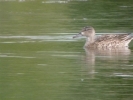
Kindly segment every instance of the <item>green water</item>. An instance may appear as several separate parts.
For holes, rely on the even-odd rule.
[[[114,50],[112,51],[108,50],[99,51],[91,50],[87,50],[83,49],[85,38],[73,39],[71,38],[82,29],[82,27],[89,25],[95,28],[97,34],[102,33],[129,33],[133,33],[133,1],[131,0],[72,0],[66,0],[62,1],[56,0],[11,0],[0,0],[0,100],[113,100],[132,100],[133,96],[133,42],[130,43],[130,49],[124,48],[120,50]]]

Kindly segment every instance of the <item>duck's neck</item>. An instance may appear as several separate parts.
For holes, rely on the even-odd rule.
[[[90,35],[92,36],[86,38],[86,40],[85,47],[86,47],[93,43],[95,39],[94,35]]]

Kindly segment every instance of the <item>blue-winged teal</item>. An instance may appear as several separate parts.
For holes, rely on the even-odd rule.
[[[129,34],[113,34],[103,35],[96,38],[95,37],[95,31],[93,27],[89,26],[85,27],[84,27],[79,34],[78,34],[73,37],[74,38],[81,36],[85,36],[87,37],[85,45],[85,47],[96,48],[105,48],[120,47],[128,47],[128,45],[133,38],[133,36],[132,36]]]

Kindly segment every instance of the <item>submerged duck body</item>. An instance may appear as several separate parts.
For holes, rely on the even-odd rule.
[[[85,36],[87,37],[86,42],[84,46],[84,47],[95,48],[109,48],[124,47],[128,47],[128,45],[131,41],[133,38],[133,36],[129,35],[131,34],[109,34],[100,36],[96,38],[95,37],[95,31],[93,27],[89,26],[85,27],[81,30],[81,31],[80,33],[73,37],[74,38],[81,36]]]

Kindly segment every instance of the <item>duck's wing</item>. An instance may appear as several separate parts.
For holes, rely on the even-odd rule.
[[[133,36],[131,36],[128,34],[118,34],[114,35],[110,34],[112,35],[108,34],[110,35],[103,35],[95,39],[95,40],[92,45],[95,45],[97,47],[109,47],[114,46],[112,47],[123,46],[128,46],[128,45],[133,38]]]
[[[108,35],[103,35],[95,39],[95,42],[101,42],[106,41],[104,42],[111,41],[109,42],[114,41],[120,41],[129,40],[127,39],[133,38],[133,37],[132,37],[128,34],[114,34],[116,35],[110,34],[106,34]]]
[[[125,41],[131,39],[133,37],[129,35],[131,34],[119,34],[118,36],[117,34],[117,39],[121,41]]]

